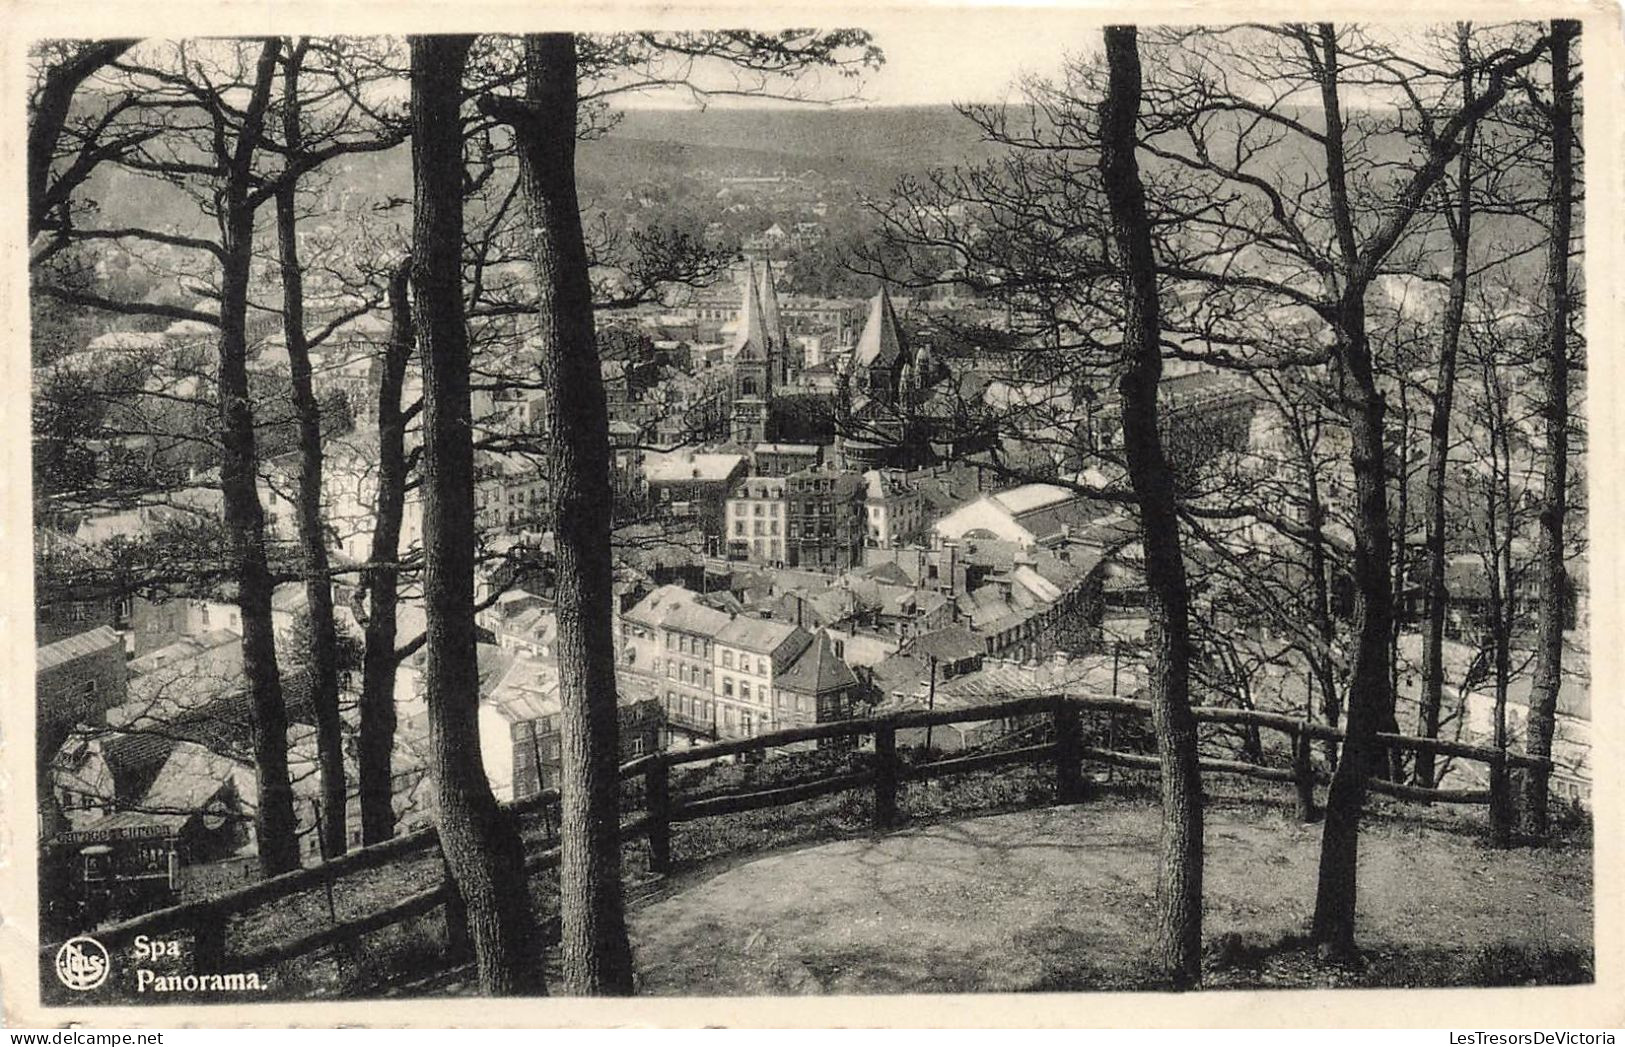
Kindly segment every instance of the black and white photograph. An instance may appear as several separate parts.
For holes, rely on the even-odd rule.
[[[32,612],[34,704],[6,709],[7,818],[36,937],[9,956],[8,1007],[94,1024],[102,1007],[162,1024],[182,1007],[363,1002],[350,1021],[387,1024],[394,1003],[549,997],[1034,997],[1082,1022],[1108,993],[1153,993],[1180,1005],[1288,990],[1500,990],[1598,989],[1598,898],[1617,871],[1593,862],[1617,701],[1592,741],[1592,591],[1590,427],[1616,395],[1590,376],[1587,268],[1588,158],[1617,182],[1619,142],[1595,137],[1593,110],[1617,104],[1618,10],[1556,5],[1294,21],[1190,7],[1177,23],[1104,8],[807,8],[682,21],[652,10],[488,28],[445,7],[430,28],[152,22],[15,44],[15,235],[8,353],[16,458],[6,551],[16,657]]]

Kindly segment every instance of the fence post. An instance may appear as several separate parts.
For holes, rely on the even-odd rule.
[[[226,969],[226,935],[229,918],[227,913],[211,907],[202,914],[194,926],[193,955],[194,973],[201,975],[223,973]]]
[[[670,839],[671,833],[669,783],[669,768],[664,759],[657,759],[645,770],[645,799],[648,816],[647,836],[650,854],[650,868],[652,872],[667,873],[671,865]]]
[[[1490,799],[1489,810],[1491,847],[1506,848],[1511,844],[1512,813],[1508,769],[1505,750],[1501,750],[1490,763]]]
[[[1082,734],[1079,708],[1063,695],[1057,698],[1054,710],[1057,800],[1062,803],[1075,803],[1083,800],[1082,753]]]
[[[888,722],[877,727],[875,734],[875,794],[873,820],[875,829],[889,829],[898,822],[897,795],[900,768],[896,748],[896,727]]]
[[[1298,816],[1301,821],[1312,822],[1318,818],[1314,792],[1315,783],[1312,760],[1312,739],[1308,722],[1304,721],[1293,731],[1293,770]]]
[[[1114,709],[1107,713],[1106,750],[1116,752],[1118,715]],[[1115,779],[1115,764],[1108,762],[1105,766],[1106,781],[1111,784]]]

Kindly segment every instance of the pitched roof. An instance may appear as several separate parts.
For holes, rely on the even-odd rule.
[[[944,662],[954,662],[984,654],[983,641],[963,625],[955,624],[918,636],[909,647],[910,653],[932,657]]]
[[[852,573],[858,576],[870,579],[878,583],[894,585],[914,586],[916,579],[894,560],[885,560],[856,569]]]
[[[810,633],[793,624],[746,616],[740,616],[735,618],[716,635],[716,643],[764,654],[771,654],[787,644],[804,644],[811,641]]]
[[[815,694],[820,694],[853,686],[859,682],[850,667],[835,655],[827,635],[821,632],[814,641],[808,645],[786,671],[775,678],[775,686]]]
[[[879,293],[871,300],[868,318],[857,348],[854,362],[857,367],[888,367],[894,365],[903,355],[903,348],[892,303],[883,286]]]
[[[727,613],[704,604],[696,600],[671,605],[662,622],[663,627],[695,635],[714,637],[724,630],[733,618]]]
[[[694,481],[724,482],[730,479],[745,463],[745,456],[740,454],[705,453],[689,451],[647,455],[644,465],[644,478],[648,483]]]
[[[1071,488],[1045,483],[1030,483],[996,492],[991,497],[1015,516],[1077,498],[1077,494]]]
[[[559,712],[559,683],[556,665],[551,661],[520,654],[504,669],[482,700],[482,704],[490,707],[510,723],[530,721]]]
[[[765,360],[768,344],[758,283],[753,274],[745,282],[742,311],[735,342],[736,360]]]
[[[767,335],[776,341],[781,337],[781,324],[778,298],[775,290],[771,261],[764,260],[759,279],[759,290],[762,309],[762,319]]]
[[[97,653],[113,646],[122,647],[122,637],[109,626],[101,626],[38,648],[36,655],[36,672],[44,672],[84,656]]]

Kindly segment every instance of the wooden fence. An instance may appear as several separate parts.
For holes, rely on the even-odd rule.
[[[620,766],[622,781],[642,779],[643,810],[621,826],[623,841],[646,836],[652,872],[669,871],[674,824],[785,805],[850,790],[872,790],[872,822],[881,831],[900,824],[899,791],[904,783],[1022,764],[1052,764],[1058,802],[1074,803],[1083,798],[1085,762],[1152,771],[1160,769],[1156,756],[1085,745],[1082,712],[1143,718],[1151,714],[1148,702],[1120,698],[1043,696],[1012,699],[975,707],[906,712],[826,723],[640,757]],[[306,934],[250,953],[227,955],[227,935],[233,918],[304,892],[331,888],[346,877],[431,852],[439,841],[431,826],[211,898],[160,909],[96,930],[93,935],[111,952],[129,945],[140,935],[158,939],[178,932],[192,937],[195,970],[200,973],[261,970],[445,908],[450,941],[465,937],[445,880],[365,916],[334,922]],[[681,765],[831,739],[873,737],[862,770],[802,782],[698,798],[673,795],[670,770]],[[1312,765],[1312,742],[1344,740],[1341,729],[1276,713],[1231,708],[1196,707],[1197,722],[1280,732],[1291,741],[1289,767],[1227,759],[1201,759],[1202,771],[1288,784],[1300,818],[1316,817],[1315,788],[1330,778]],[[1512,752],[1440,739],[1378,734],[1384,747],[1456,757],[1488,765],[1489,789],[1429,789],[1374,778],[1369,790],[1411,802],[1488,805],[1492,831],[1505,832],[1512,816],[1510,769],[1548,767],[1550,763]],[[1048,719],[1051,741],[908,765],[898,753],[897,732],[951,724],[997,720],[1027,722]],[[507,807],[515,816],[549,811],[560,799],[552,790]],[[530,875],[558,866],[559,850],[554,846],[528,856],[525,868]],[[52,963],[57,945],[41,947],[42,966]]]

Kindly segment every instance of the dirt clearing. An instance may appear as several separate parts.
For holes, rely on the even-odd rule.
[[[917,827],[895,833],[790,850],[747,861],[629,914],[641,994],[757,995],[1122,989],[1147,985],[1145,942],[1153,916],[1156,812],[1140,803],[1106,802],[1026,811]],[[1359,935],[1371,965],[1353,973],[1323,966],[1295,937],[1304,929],[1313,901],[1320,828],[1252,808],[1207,812],[1205,933],[1210,985],[1468,984],[1505,974],[1506,980],[1573,980],[1589,971],[1592,930],[1591,854],[1583,847],[1494,852],[1470,835],[1392,821],[1378,821],[1361,837]],[[1511,971],[1529,955],[1553,958],[1573,976]]]

